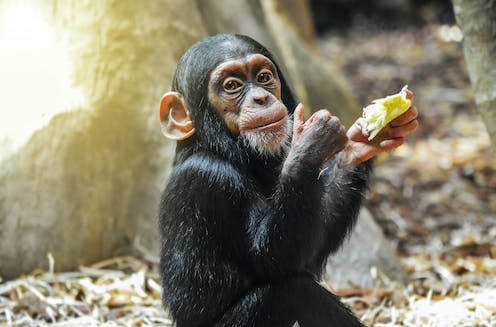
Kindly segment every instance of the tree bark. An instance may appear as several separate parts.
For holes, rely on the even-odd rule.
[[[494,148],[496,145],[496,1],[492,0],[452,0],[457,22],[461,28],[464,36],[464,51],[470,78],[473,89],[478,110],[482,117]]]

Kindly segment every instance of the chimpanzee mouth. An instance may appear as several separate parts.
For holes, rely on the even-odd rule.
[[[278,155],[288,150],[290,146],[291,140],[288,131],[290,128],[290,121],[287,115],[285,115],[281,118],[277,119],[265,120],[265,124],[260,126],[242,131],[242,138],[245,144],[256,151],[259,154],[265,156]]]
[[[285,125],[287,120],[287,116],[285,114],[283,117],[275,121],[269,122],[265,122],[265,124],[258,126],[253,128],[254,130],[263,131],[263,130],[279,128],[284,125]]]
[[[281,126],[286,125],[288,117],[287,111],[284,106],[277,105],[269,109],[256,114],[251,123],[247,124],[246,128],[251,130],[262,131],[275,129],[279,129]]]

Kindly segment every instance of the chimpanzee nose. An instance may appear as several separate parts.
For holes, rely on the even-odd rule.
[[[266,95],[261,95],[256,97],[255,96],[254,100],[257,104],[261,105],[266,103],[268,98],[268,96]]]
[[[256,104],[261,105],[266,104],[268,99],[268,95],[267,91],[263,90],[256,90],[258,91],[254,91],[253,98],[253,100]]]

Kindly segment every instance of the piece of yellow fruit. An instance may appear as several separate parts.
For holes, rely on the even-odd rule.
[[[363,116],[367,123],[367,130],[370,134],[368,140],[372,140],[386,125],[409,109],[411,105],[411,99],[407,98],[408,85],[405,85],[399,93],[382,98],[373,100],[371,105],[366,106],[363,110]]]

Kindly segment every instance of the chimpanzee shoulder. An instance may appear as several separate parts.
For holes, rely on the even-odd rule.
[[[212,195],[216,192],[224,192],[228,198],[241,197],[249,182],[247,176],[237,166],[221,157],[218,156],[213,153],[205,151],[201,151],[193,154],[183,161],[175,165],[171,174],[168,185],[163,195],[169,197],[175,195],[180,197],[187,196],[185,199],[192,197],[194,191],[200,191],[206,195]],[[185,194],[179,195],[182,191]]]

